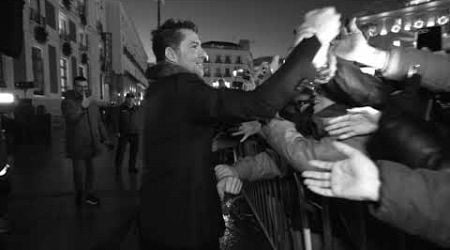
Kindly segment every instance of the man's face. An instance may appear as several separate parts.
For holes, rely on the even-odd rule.
[[[179,31],[184,35],[184,39],[181,42],[178,49],[175,50],[177,58],[177,64],[183,67],[193,73],[195,73],[201,77],[203,77],[204,73],[203,63],[207,55],[201,46],[201,42],[198,36],[194,31],[187,29],[183,29]]]
[[[76,81],[75,84],[75,91],[81,95],[86,94],[84,95],[88,95],[89,88],[88,83],[87,81]]]

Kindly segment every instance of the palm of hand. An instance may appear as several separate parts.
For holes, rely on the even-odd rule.
[[[363,35],[359,30],[357,32],[346,35],[341,39],[334,43],[334,51],[337,56],[350,61],[357,61],[357,59],[364,55],[365,49],[368,45]]]

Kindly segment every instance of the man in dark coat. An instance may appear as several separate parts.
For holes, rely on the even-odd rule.
[[[131,173],[137,173],[136,163],[136,159],[138,151],[139,140],[138,111],[138,107],[134,105],[134,100],[135,96],[131,93],[128,93],[125,98],[125,102],[120,106],[118,124],[118,143],[115,161],[116,167],[116,174],[120,174],[122,162],[127,144],[129,143],[129,160],[128,171]]]
[[[324,9],[309,17],[309,31],[314,30],[309,39],[305,39],[294,49],[284,65],[264,84],[251,93],[227,89],[215,89],[207,85],[202,78],[203,74],[203,62],[207,55],[201,46],[196,27],[192,22],[168,20],[153,33],[153,50],[157,60],[156,80],[149,88],[146,96],[144,130],[144,168],[139,219],[141,238],[141,249],[219,249],[218,239],[223,233],[223,223],[219,197],[216,191],[211,149],[216,124],[225,123],[236,123],[248,120],[273,117],[296,93],[296,86],[303,80],[313,79],[315,71],[311,63],[321,45],[329,43],[339,31],[339,15],[335,13],[334,8]]]
[[[62,102],[61,107],[65,120],[66,130],[66,149],[67,157],[72,159],[73,167],[73,175],[76,192],[76,204],[80,205],[84,196],[86,204],[95,205],[99,205],[99,199],[93,193],[94,169],[92,159],[100,153],[102,143],[108,144],[107,135],[106,131],[102,122],[98,106],[90,95],[87,79],[83,77],[76,77],[74,80],[74,90],[70,90],[65,93],[65,98]],[[83,182],[83,169],[85,172],[85,177]]]

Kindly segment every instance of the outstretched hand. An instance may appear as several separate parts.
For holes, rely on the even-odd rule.
[[[354,136],[369,134],[375,132],[378,128],[378,123],[381,116],[381,112],[371,107],[367,106],[365,107],[361,107],[349,109],[347,111],[348,113],[344,115],[330,119],[325,124],[325,129],[330,135],[339,137],[337,138],[341,140],[350,138]]]
[[[239,127],[237,132],[232,133],[233,136],[243,135],[243,136],[240,141],[241,142],[245,141],[247,138],[251,136],[260,132],[261,130],[261,123],[258,121],[250,121],[248,122],[243,122]]]
[[[332,142],[337,150],[348,157],[347,159],[334,162],[319,161],[315,160],[308,162],[313,166],[319,168],[319,170],[311,171],[304,171],[301,175],[305,178],[304,183],[311,191],[320,195],[331,197],[344,198],[352,200],[365,200],[378,201],[379,197],[380,182],[378,169],[374,163],[366,156],[361,152],[341,142]]]
[[[340,39],[333,42],[333,51],[337,56],[350,61],[358,61],[360,58],[365,56],[367,51],[370,47],[361,30],[357,27],[356,22],[356,18],[353,18],[349,23],[347,28],[341,28]]]
[[[305,14],[304,22],[296,31],[296,36],[295,45],[305,38],[311,37],[312,35],[316,35],[316,36],[322,45],[327,45],[339,34],[339,30],[341,25],[340,19],[341,15],[337,13],[335,7],[325,7],[327,8],[316,9],[309,12]]]

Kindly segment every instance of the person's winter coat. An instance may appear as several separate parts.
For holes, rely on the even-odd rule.
[[[391,50],[389,60],[386,69],[384,69],[382,73],[387,79],[396,80],[402,80],[406,78],[407,74],[411,67],[418,66],[418,74],[422,76],[421,86],[431,91],[439,92],[446,91],[446,92],[450,91],[450,57],[446,55],[432,53],[428,51],[423,51],[410,48],[396,48]]]
[[[378,219],[412,235],[415,235],[434,243],[442,247],[450,248],[450,172],[446,170],[437,171],[425,169],[412,169],[408,167],[397,163],[386,161],[379,161],[377,164],[380,170],[380,175],[381,185],[379,202],[371,205],[371,213]],[[448,166],[442,166],[438,168],[444,169],[449,167]],[[433,249],[432,245],[425,249]]]
[[[314,37],[301,42],[287,59],[285,64],[264,84],[254,91],[246,92],[227,89],[215,89],[209,86],[198,76],[170,63],[159,64],[158,79],[148,88],[146,98],[143,146],[144,164],[144,173],[141,194],[139,222],[143,239],[157,244],[175,248],[195,248],[202,244],[216,240],[223,234],[223,222],[219,197],[216,190],[211,148],[216,124],[222,123],[237,123],[262,118],[271,118],[295,95],[297,86],[302,80],[313,80],[315,71],[311,64],[313,58],[321,45],[317,39]]]
[[[107,134],[101,119],[98,105],[94,102],[92,102],[87,109],[81,108],[82,96],[72,90],[66,92],[65,97],[61,105],[63,115],[64,115],[66,127],[65,126],[66,134],[66,153],[68,158],[77,159],[84,159],[91,158],[99,154],[102,148],[102,144],[107,138]]]

